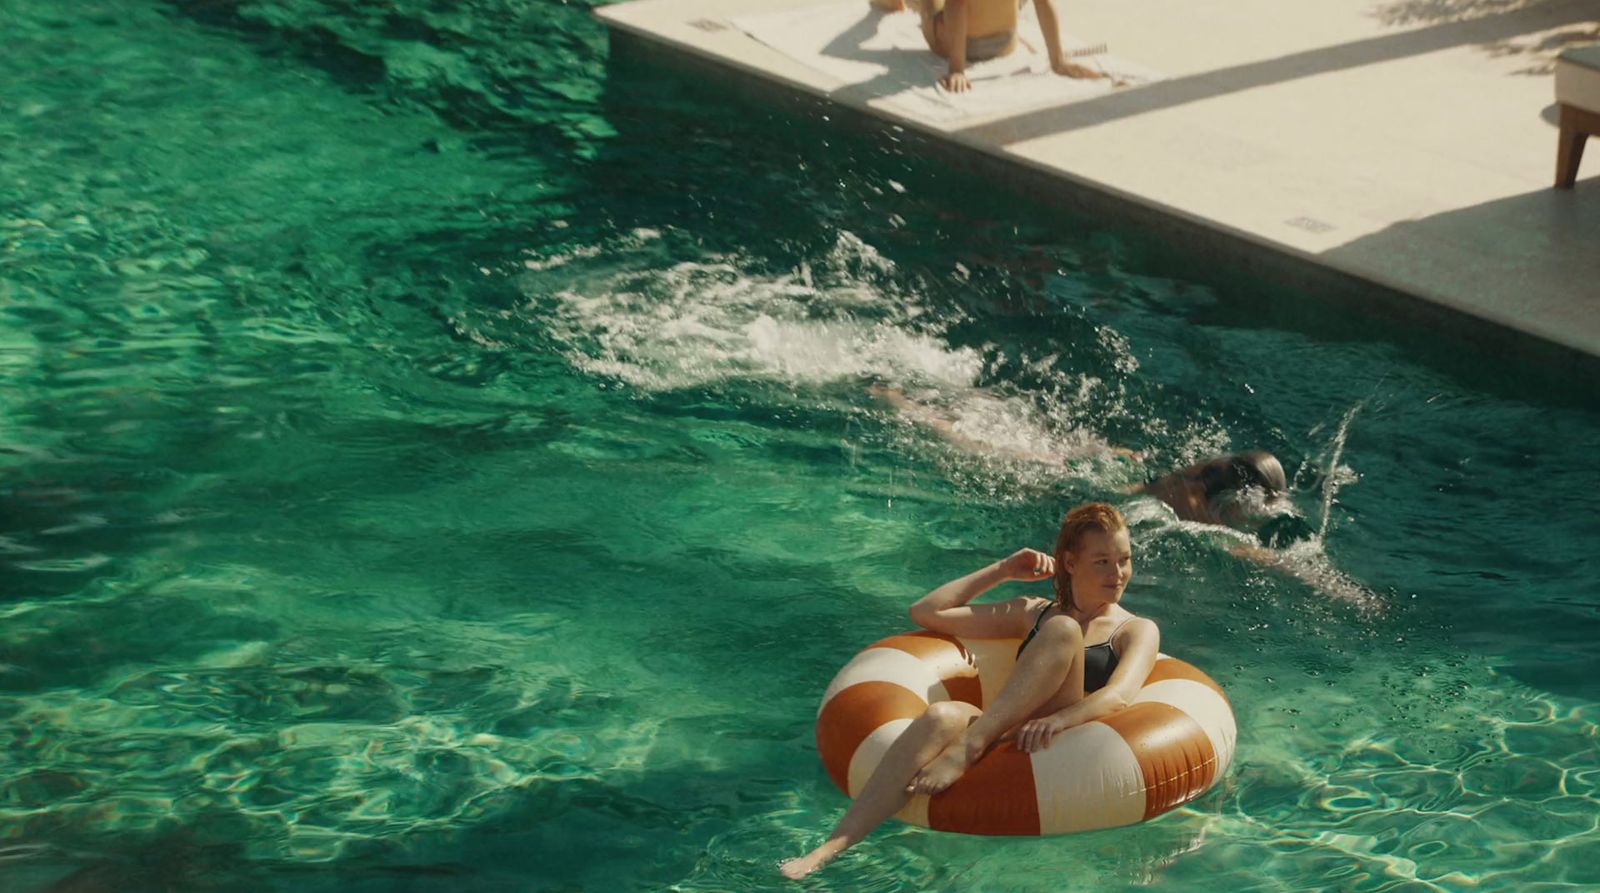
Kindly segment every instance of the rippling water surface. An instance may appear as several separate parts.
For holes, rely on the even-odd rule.
[[[860,890],[1556,890],[1600,887],[1600,627],[1596,408],[1510,374],[1457,369],[1426,333],[1352,324],[1306,296],[1203,276],[1203,260],[1159,262],[1147,240],[994,191],[894,132],[862,133],[801,108],[768,109],[668,65],[614,57],[584,3],[322,0],[9,0],[0,19],[0,510],[0,888],[36,891],[781,890],[774,864],[817,842],[845,806],[816,761],[810,725],[823,685],[860,646],[905,626],[903,606],[932,586],[1023,545],[1047,547],[1062,509],[1082,498],[1115,498],[1134,518],[1139,571],[1128,604],[1162,621],[1167,648],[1210,670],[1231,692],[1242,730],[1235,767],[1214,793],[1147,826],[1043,841],[970,838],[889,825],[806,887]],[[1278,451],[1322,536],[1267,568],[1232,557],[1226,539],[1121,493],[1144,476],[1225,447]],[[872,396],[874,384],[900,388],[916,402],[902,410]],[[1145,452],[1144,470],[1115,459],[1118,445]]]

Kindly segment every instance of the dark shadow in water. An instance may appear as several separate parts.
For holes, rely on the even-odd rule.
[[[400,857],[388,863],[354,858],[348,866],[322,867],[282,866],[249,858],[246,841],[223,840],[215,828],[197,825],[140,840],[137,836],[117,838],[94,850],[67,851],[50,846],[18,846],[0,854],[10,866],[0,870],[7,893],[220,893],[244,890],[337,890],[354,888],[402,891],[468,889],[457,885],[479,873],[466,865],[411,863]],[[511,878],[494,885],[470,889],[511,890]]]
[[[36,630],[24,639],[0,642],[0,691],[11,693],[35,692],[67,686],[88,686],[100,679],[107,671],[134,662],[157,660],[181,665],[224,644],[276,639],[277,624],[250,616],[197,609],[193,599],[132,591],[113,601],[77,604],[60,609],[46,632]]]
[[[364,835],[357,828],[329,861],[276,860],[262,854],[290,846],[288,839],[263,840],[237,815],[222,813],[148,834],[63,828],[49,843],[14,838],[0,853],[0,887],[11,893],[205,893],[242,890],[311,893],[494,893],[526,890],[531,882],[538,890],[663,889],[691,874],[707,839],[780,806],[778,799],[794,782],[761,781],[750,766],[716,770],[688,763],[677,770],[628,771],[611,780],[584,776],[538,778],[473,804],[475,817],[425,825],[417,830]],[[632,839],[680,839],[682,843],[643,860]]]
[[[18,840],[0,849],[0,887],[11,893],[205,893],[251,888],[238,884],[250,876],[243,842],[221,840],[215,831],[196,826],[139,839],[123,837],[107,847],[74,848],[56,841],[36,843]]]
[[[476,133],[514,131],[533,138],[571,145],[584,139],[572,129],[583,124],[566,119],[575,113],[581,120],[585,101],[573,99],[561,86],[600,64],[590,39],[597,29],[586,4],[536,4],[536,11],[506,6],[492,12],[499,15],[510,8],[521,14],[502,18],[502,27],[465,35],[430,23],[427,9],[411,10],[400,4],[365,5],[329,4],[319,10],[316,4],[267,4],[269,10],[247,0],[168,0],[178,13],[197,22],[237,34],[263,54],[286,56],[329,74],[342,87],[353,92],[422,105],[453,126]],[[403,51],[409,44],[419,44],[466,67],[478,67],[474,77],[461,81],[443,72],[395,68],[380,47],[388,44]],[[353,41],[340,32],[347,28],[367,40]],[[538,40],[538,46],[529,46],[524,37]]]
[[[323,25],[314,24],[279,32],[241,14],[240,7],[246,5],[244,0],[171,0],[172,4],[184,14],[206,25],[239,31],[249,36],[267,51],[282,51],[333,76],[346,86],[373,91],[386,81],[386,67],[383,59],[349,46]]]
[[[712,768],[691,761],[669,767],[621,772],[612,778],[578,777],[537,780],[475,805],[483,816],[407,832],[349,838],[339,854],[320,864],[260,855],[288,842],[238,838],[246,830],[235,817],[221,816],[150,834],[123,834],[99,839],[91,830],[69,844],[16,841],[0,851],[0,883],[8,893],[206,893],[247,890],[265,893],[521,893],[527,891],[660,890],[690,881],[714,889],[784,889],[775,865],[793,853],[772,847],[797,847],[826,828],[795,828],[787,819],[797,786],[842,808],[846,799],[831,787],[809,747],[795,755],[807,763],[789,777],[763,776],[774,765],[768,757]],[[1204,829],[1192,819],[1170,817],[1161,831],[1145,831],[1136,845],[1124,846],[1119,865],[1130,881],[1152,882],[1171,863],[1202,846]],[[1067,840],[1067,846],[1094,845],[1097,835]],[[835,868],[834,877],[842,881],[863,868]],[[1196,806],[1202,809],[1221,794],[1213,791]],[[641,853],[637,841],[651,841],[652,850]],[[823,809],[817,819],[830,822],[835,814]],[[764,743],[750,740],[748,750],[758,752]]]

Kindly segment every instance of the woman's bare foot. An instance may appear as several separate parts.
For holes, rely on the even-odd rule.
[[[849,845],[843,838],[832,838],[803,856],[781,863],[779,869],[781,874],[792,880],[798,880],[818,870],[830,862]]]
[[[875,8],[889,12],[898,12],[904,10],[906,6],[905,0],[869,0],[870,4]]]
[[[950,745],[912,777],[906,788],[907,793],[933,795],[945,791],[962,776],[975,759],[965,741],[958,740]]]
[[[808,855],[786,861],[780,864],[779,870],[782,875],[791,880],[798,880],[816,871],[820,866],[817,861]]]

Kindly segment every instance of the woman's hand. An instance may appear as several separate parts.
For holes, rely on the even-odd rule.
[[[1053,715],[1027,721],[1019,728],[1016,738],[1016,746],[1021,751],[1031,753],[1048,747],[1054,735],[1063,731],[1068,727]]]
[[[1010,580],[1035,581],[1053,577],[1056,571],[1054,559],[1051,555],[1024,547],[1002,561],[1001,568],[1006,578]]]
[[[951,93],[962,93],[971,90],[971,83],[964,71],[949,71],[947,75],[939,80],[938,84]]]
[[[1104,73],[1080,64],[1074,63],[1064,58],[1053,59],[1051,65],[1055,74],[1076,79],[1101,79],[1108,76]]]

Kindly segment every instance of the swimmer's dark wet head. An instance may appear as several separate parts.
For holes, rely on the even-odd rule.
[[[1298,514],[1288,496],[1287,477],[1279,460],[1268,451],[1252,450],[1220,457],[1200,466],[1198,479],[1214,514],[1223,524],[1242,529],[1256,529],[1282,516],[1291,516]]]
[[[1270,453],[1262,450],[1250,450],[1218,456],[1152,481],[1141,489],[1171,506],[1181,519],[1194,522],[1225,525],[1249,529],[1276,515],[1296,513],[1288,494],[1287,477],[1279,460]]]
[[[1280,498],[1287,493],[1287,479],[1280,461],[1268,451],[1252,450],[1218,457],[1200,466],[1194,477],[1203,485],[1207,498],[1214,498],[1231,491],[1240,491],[1252,486],[1262,488],[1269,499]]]

